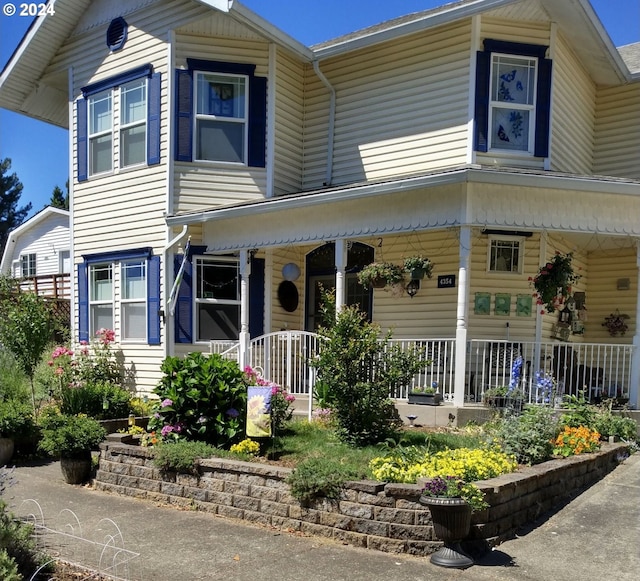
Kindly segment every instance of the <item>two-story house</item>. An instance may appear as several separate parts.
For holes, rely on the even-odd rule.
[[[298,393],[307,391],[312,377],[305,360],[313,353],[322,287],[336,288],[337,305],[356,304],[397,338],[427,347],[429,374],[457,406],[478,397],[487,385],[506,381],[516,355],[524,356],[529,387],[537,369],[552,373],[564,391],[627,396],[637,407],[640,378],[640,247],[640,44],[616,50],[587,0],[464,0],[397,19],[308,48],[233,0],[56,0],[54,13],[37,18],[0,77],[1,106],[69,129],[73,177],[71,197],[75,301],[74,338],[86,341],[100,327],[112,327],[142,392],[154,388],[164,355],[235,348],[241,363],[257,365]],[[571,253],[579,276],[570,312],[540,313],[529,278],[556,252]],[[357,272],[373,260],[398,263],[410,255],[425,255],[435,264],[434,276],[393,291],[365,288],[357,282]],[[603,322],[616,314],[627,324],[626,334],[611,336]]]

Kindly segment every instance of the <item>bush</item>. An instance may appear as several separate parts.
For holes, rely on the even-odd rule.
[[[84,415],[71,416],[53,413],[47,413],[40,419],[42,430],[42,438],[39,443],[39,447],[43,452],[57,457],[72,458],[84,458],[91,450],[96,448],[106,438],[106,430],[95,420]]]
[[[29,394],[28,379],[21,367],[11,353],[0,346],[0,401],[5,400],[17,400],[23,402],[29,402]]]
[[[25,437],[33,432],[35,426],[30,405],[16,401],[0,401],[0,437],[11,438],[13,439]]]
[[[531,465],[540,463],[550,459],[553,453],[553,441],[558,432],[558,421],[551,409],[543,406],[535,405],[526,407],[521,415],[508,414],[489,427],[489,433],[508,454],[513,454],[519,463]]]
[[[300,463],[286,480],[291,488],[291,494],[303,504],[307,505],[317,498],[323,497],[337,500],[346,481],[363,479],[367,475],[345,466],[337,459],[312,457]]]
[[[354,307],[346,307],[339,312],[334,324],[320,329],[320,333],[326,337],[327,341],[321,352],[312,363],[317,370],[318,380],[327,387],[330,394],[327,398],[335,412],[334,416],[339,437],[350,445],[360,446],[377,443],[395,435],[402,422],[389,395],[408,383],[419,370],[421,365],[417,353],[403,351],[399,346],[390,346],[390,333],[381,342],[379,326],[367,322],[366,315]]]
[[[216,450],[213,446],[209,445],[204,442],[182,440],[163,444],[155,448],[154,463],[158,468],[164,471],[172,471],[189,474],[197,474],[197,460],[200,459],[215,456]]]
[[[162,364],[163,379],[153,392],[159,397],[154,414],[150,420],[147,430],[161,433],[164,439],[183,438],[207,442],[223,448],[243,437],[247,394],[245,376],[235,362],[223,359],[219,354],[205,356],[200,353],[192,353],[183,358],[167,357]]]
[[[623,416],[619,414],[614,414],[609,407],[602,407],[597,413],[593,426],[594,429],[601,434],[601,436],[607,438],[611,436],[617,437],[625,441],[633,441],[637,440],[638,426],[632,418]]]

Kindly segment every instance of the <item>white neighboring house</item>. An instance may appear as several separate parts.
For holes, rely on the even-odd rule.
[[[70,251],[70,214],[68,210],[48,206],[9,233],[0,265],[0,272],[5,275],[10,275],[22,281],[21,288],[34,290],[39,294],[48,298],[63,299],[70,299],[70,274],[71,270]]]

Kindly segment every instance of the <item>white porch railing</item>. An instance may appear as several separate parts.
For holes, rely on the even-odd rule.
[[[483,394],[488,388],[509,385],[514,360],[521,354],[523,360],[521,384],[531,402],[541,401],[535,382],[535,371],[542,370],[553,376],[557,383],[557,395],[569,394],[576,395],[582,390],[590,400],[612,397],[629,398],[633,345],[622,345],[583,343],[472,340],[467,343],[467,361],[465,375],[465,401],[482,401]],[[251,340],[246,364],[262,371],[264,377],[287,388],[293,395],[306,395],[313,392],[315,372],[309,361],[321,350],[323,338],[316,334],[303,331],[285,331],[271,333]],[[420,349],[424,366],[410,384],[389,395],[394,399],[406,399],[411,388],[417,386],[430,386],[436,383],[445,401],[453,401],[455,378],[455,339],[391,339],[390,344],[406,349]],[[239,342],[227,341],[211,341],[210,351],[238,361]]]

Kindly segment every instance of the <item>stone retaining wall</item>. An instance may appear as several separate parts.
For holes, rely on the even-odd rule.
[[[339,500],[323,499],[308,507],[302,506],[291,494],[285,480],[292,470],[269,465],[221,459],[201,460],[198,476],[162,472],[153,465],[153,449],[111,441],[101,444],[100,461],[95,483],[96,489],[183,507],[193,508],[222,516],[333,539],[360,547],[390,552],[426,555],[438,549],[441,543],[435,539],[429,510],[419,503],[420,489],[419,485],[389,484],[372,481],[349,482]],[[474,514],[467,550],[477,553],[512,536],[519,527],[531,522],[544,513],[564,503],[611,471],[626,454],[626,446],[619,444],[603,444],[602,450],[596,453],[555,460],[479,483],[490,505],[488,509]]]

